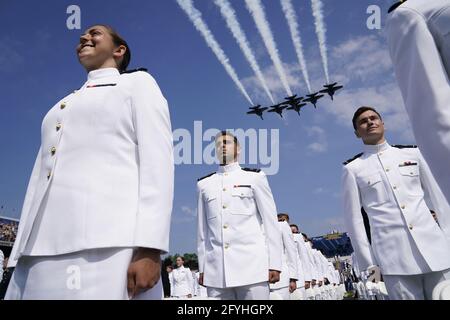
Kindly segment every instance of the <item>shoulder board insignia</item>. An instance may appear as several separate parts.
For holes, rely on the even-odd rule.
[[[258,173],[262,170],[260,169],[245,168],[244,168],[242,168],[242,170],[252,172]]]
[[[122,71],[119,73],[124,74],[128,74],[140,71],[148,72],[148,69],[144,68],[139,68],[135,69]]]
[[[410,148],[417,148],[417,145],[392,145],[392,147],[399,148],[399,149]]]
[[[360,153],[358,154],[352,158],[347,160],[344,162],[343,161],[343,165],[346,165],[350,163],[363,155],[363,153]]]
[[[217,172],[212,172],[214,173],[211,173],[205,176],[198,179],[197,180],[198,182],[211,176],[215,174]]]
[[[394,4],[388,9],[388,13],[391,13],[392,12],[402,4],[408,0],[400,0],[400,1]]]

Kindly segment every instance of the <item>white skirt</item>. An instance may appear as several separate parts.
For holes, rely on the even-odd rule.
[[[5,300],[15,300],[19,299],[34,300],[46,299],[51,300],[128,300],[127,285],[127,271],[133,255],[133,248],[101,248],[54,256],[25,256],[20,258],[15,269],[6,293]],[[161,279],[155,287],[138,295],[133,299],[142,300],[160,300],[164,297]]]

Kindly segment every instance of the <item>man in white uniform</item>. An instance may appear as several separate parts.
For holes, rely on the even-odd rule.
[[[307,246],[303,236],[300,232],[298,226],[294,224],[289,225],[293,234],[296,245],[298,255],[299,275],[299,279],[297,282],[297,289],[300,293],[300,295],[304,300],[306,297],[306,290],[310,289],[311,285],[312,277],[312,266],[308,254],[306,246]]]
[[[3,267],[4,261],[4,255],[2,250],[0,250],[0,269],[1,267],[0,272],[0,282],[2,281],[3,277],[3,271],[4,265]]]
[[[290,293],[294,292],[297,288],[297,283],[299,271],[298,270],[296,245],[290,228],[288,222],[289,222],[289,218],[287,214],[278,214],[278,224],[282,237],[282,269],[280,277],[280,281],[274,284],[270,284],[270,292],[279,295],[284,300],[289,300],[290,296]]]
[[[446,0],[409,0],[398,3],[391,8],[387,23],[388,42],[393,65],[406,109],[409,115],[416,140],[435,177],[447,199],[450,203],[450,134],[450,22],[450,2]],[[450,213],[440,219],[450,219]]]
[[[269,283],[279,282],[281,267],[281,255],[282,249],[281,234],[278,227],[276,206],[265,174],[259,170],[241,168],[237,161],[240,150],[239,144],[236,137],[227,132],[221,132],[216,138],[216,151],[220,164],[219,171],[198,180],[198,254],[200,277],[200,283],[207,287],[209,297],[228,300],[239,299],[250,300],[254,299],[269,300]]]
[[[352,121],[356,136],[364,141],[364,152],[344,163],[342,181],[345,223],[353,245],[359,268],[363,271],[372,266],[378,266],[381,270],[391,299],[430,299],[433,288],[441,281],[450,278],[450,249],[449,234],[435,222],[429,210],[436,212],[439,222],[441,216],[450,213],[450,208],[419,151],[416,147],[392,147],[386,141],[384,135],[384,124],[379,113],[371,107],[361,107],[355,113]]]

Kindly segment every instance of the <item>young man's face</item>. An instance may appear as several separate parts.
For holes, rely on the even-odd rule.
[[[298,234],[298,230],[295,226],[291,226],[291,232],[294,234]]]
[[[369,110],[362,113],[356,120],[356,129],[355,134],[357,137],[362,139],[365,144],[376,144],[381,142],[384,138],[384,130],[385,132],[384,124],[381,119],[379,115],[375,112],[371,110]]]
[[[216,140],[216,155],[220,163],[224,165],[237,161],[240,150],[239,146],[234,142],[234,137],[227,135],[221,135]]]

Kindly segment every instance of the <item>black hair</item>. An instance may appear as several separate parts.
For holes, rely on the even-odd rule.
[[[297,233],[299,231],[299,227],[295,224],[290,224],[290,227],[294,227],[297,229]]]
[[[367,106],[363,106],[359,108],[355,111],[355,112],[352,119],[352,123],[355,130],[357,129],[357,125],[356,122],[359,116],[363,113],[367,111],[372,111],[376,113],[380,118],[381,121],[382,119],[382,118],[380,114],[377,110],[372,107]]]
[[[288,214],[286,213],[278,213],[277,216],[278,218],[282,217],[286,217],[289,222],[290,218]]]

